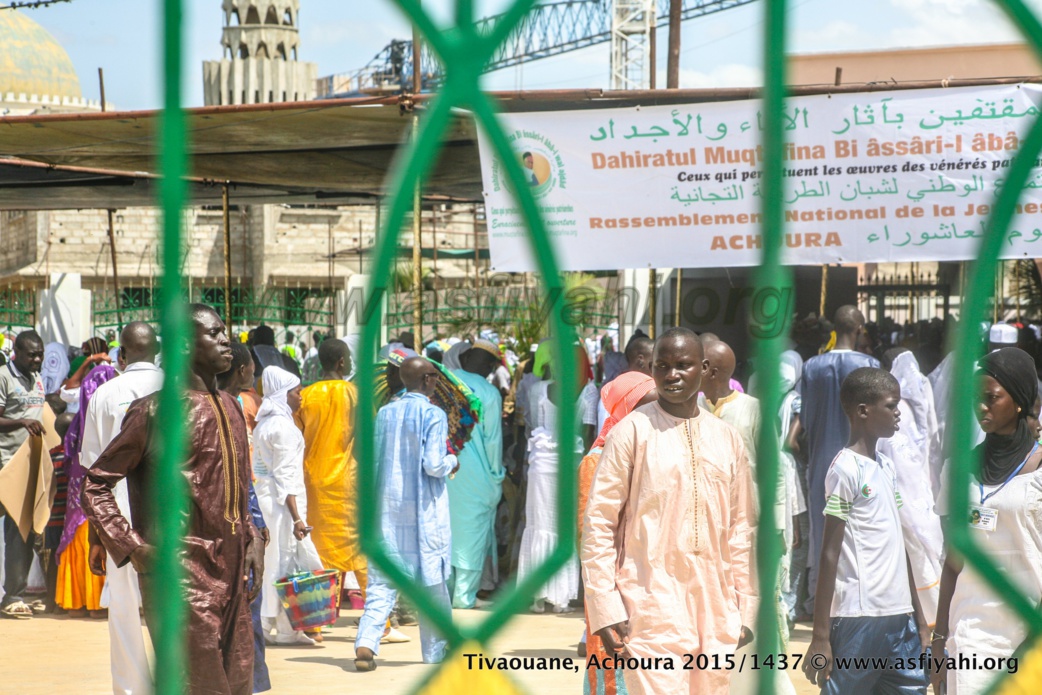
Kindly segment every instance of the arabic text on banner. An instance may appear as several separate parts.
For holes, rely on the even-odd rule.
[[[793,97],[785,103],[785,263],[802,264],[973,259],[987,215],[1042,101],[1042,85],[1014,85]],[[517,158],[544,217],[563,270],[602,270],[648,267],[729,267],[758,265],[761,251],[762,102],[752,100],[684,105],[505,114],[501,117]],[[500,163],[483,134],[478,134],[492,264],[499,271],[535,270],[525,225]],[[1042,256],[1042,171],[1037,171],[1024,190],[1003,251],[1006,258]]]

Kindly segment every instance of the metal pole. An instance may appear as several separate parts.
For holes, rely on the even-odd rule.
[[[479,285],[479,260],[478,237],[478,228],[477,205],[475,204],[472,211],[473,229],[474,259],[474,283],[476,289]]]
[[[412,228],[413,236],[412,259],[412,279],[414,300],[413,313],[413,329],[415,341],[422,342],[422,284],[421,261],[421,218],[422,214],[419,185],[414,187],[413,206],[413,221]],[[413,133],[415,138],[418,126],[418,119],[414,116],[413,120],[414,128]]]
[[[679,68],[681,41],[681,17],[683,0],[669,0],[670,4],[669,11],[669,29],[667,75],[667,89],[679,89]]]
[[[412,258],[413,262],[412,273],[414,298],[413,319],[413,329],[415,345],[422,345],[422,286],[421,257],[421,218],[422,214],[419,182],[414,186],[413,209],[413,249]],[[413,94],[419,94],[422,90],[422,78],[421,71],[422,55],[421,36],[418,29],[414,24],[412,46],[413,56]],[[419,127],[418,118],[414,110],[413,117],[413,139],[417,137]]]
[[[649,269],[648,302],[649,328],[649,337],[653,340],[656,336],[657,292],[657,270],[654,268]]]
[[[821,295],[819,311],[819,317],[825,317],[826,308],[827,292],[828,264],[822,266],[821,289]]]
[[[381,221],[382,199],[377,197],[377,200],[375,213],[374,234],[374,239],[373,248],[375,253],[377,241],[376,237],[377,237],[381,228]],[[360,259],[360,272],[364,269],[364,265],[362,259]],[[395,290],[395,295],[397,291],[395,288],[391,288]],[[360,247],[361,245],[361,237],[360,239]]]
[[[438,330],[438,311],[439,305],[438,290],[439,288],[437,267],[438,255],[437,224],[437,212],[436,207],[432,207],[432,253],[433,257],[432,261],[433,311],[433,324],[434,338],[437,338]]]
[[[915,321],[915,311],[916,297],[915,292],[916,270],[916,266],[915,262],[910,262],[910,273],[908,277],[908,309],[909,322],[914,323]]]
[[[680,327],[681,323],[682,291],[683,272],[681,268],[677,268],[676,273],[675,308],[674,327]]]
[[[123,327],[123,322],[121,308],[120,284],[118,274],[114,229],[114,209],[107,210],[108,226],[108,233],[112,265],[112,271],[114,286],[114,292],[116,304],[117,320],[121,331]]]
[[[959,261],[959,288],[958,292],[959,302],[960,320],[963,316],[963,300],[966,296],[967,280],[966,275],[967,265],[967,261]]]
[[[437,269],[438,251],[437,228],[437,212],[436,208],[432,208],[432,268],[435,275],[434,282],[435,291],[437,289]]]
[[[1004,298],[1005,274],[1005,261],[999,261],[997,269],[994,308],[994,318],[993,323],[996,323],[1005,316],[1005,302]]]
[[[1021,317],[1021,311],[1020,307],[1021,299],[1021,287],[1019,279],[1019,270],[1020,260],[1013,260],[1013,269],[1014,295],[1016,299],[1016,304],[1015,308],[1016,316],[1016,322],[1020,323]]]
[[[657,30],[655,21],[653,18],[651,25],[649,36],[649,52],[648,59],[650,64],[649,75],[649,89],[653,90],[656,89],[657,78]],[[654,17],[656,11],[654,7],[652,11]]]
[[[363,253],[363,224],[362,220],[358,220],[358,251],[359,275],[363,274],[363,267],[362,263]]]
[[[413,23],[412,49],[413,77],[412,94],[420,94],[422,90],[422,37],[418,27]],[[417,0],[417,6],[421,3]]]
[[[100,94],[100,110],[104,113],[106,110],[106,102],[105,89],[103,69],[99,66],[98,71]]]
[[[247,265],[249,258],[247,251],[248,245],[248,235],[249,231],[248,222],[248,218],[246,206],[240,204],[239,208],[240,212],[241,240],[241,271],[239,275],[239,284],[241,288],[243,278],[247,277]]]
[[[667,89],[679,89],[679,67],[681,36],[681,24],[682,0],[670,0],[667,66]],[[649,272],[648,299],[649,323],[649,337],[654,339],[656,335],[657,303],[657,269],[651,268]],[[675,320],[679,321],[679,309]],[[679,300],[679,281],[678,283],[678,302]]]
[[[231,287],[231,241],[230,218],[229,189],[229,184],[226,180],[222,187],[223,236],[224,240],[224,299],[225,321],[230,336],[232,332]]]
[[[478,230],[478,221],[477,212],[478,206],[475,204],[472,211],[473,227],[474,261],[474,287],[477,298],[475,303],[476,307],[476,325],[480,333],[481,324],[481,307],[479,265]]]
[[[332,299],[332,307],[333,311],[330,315],[330,329],[335,331],[336,309],[336,289],[334,285],[334,275],[335,271],[334,266],[335,251],[333,233],[333,225],[331,221],[328,224],[328,259],[328,282]]]

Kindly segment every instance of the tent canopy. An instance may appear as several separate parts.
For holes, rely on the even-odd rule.
[[[143,207],[154,205],[158,193],[159,177],[150,174],[45,164],[16,158],[0,158],[0,210],[33,210]],[[349,204],[372,202],[371,196],[346,193],[320,192],[303,187],[266,185],[239,182],[229,184],[231,204],[271,203],[302,204],[315,202]],[[222,205],[222,185],[209,180],[189,179],[189,196],[195,205]]]
[[[411,132],[411,117],[392,100],[359,99],[207,108],[188,111],[191,193],[193,204],[220,203],[222,183],[232,184],[232,203],[359,203],[383,195],[388,171],[398,148]],[[151,111],[45,115],[0,118],[0,209],[103,208],[154,205],[158,172],[160,112]],[[457,117],[444,142],[445,148],[424,195],[449,200],[480,200],[480,174],[473,125],[463,116]]]

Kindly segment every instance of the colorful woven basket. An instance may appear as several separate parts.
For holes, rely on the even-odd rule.
[[[338,617],[339,601],[339,571],[331,569],[297,573],[274,582],[281,603],[294,630],[312,629],[335,623]]]

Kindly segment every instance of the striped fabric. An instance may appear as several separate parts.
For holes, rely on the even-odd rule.
[[[50,450],[50,456],[54,469],[54,476],[56,492],[50,517],[46,527],[63,529],[67,503],[67,494],[68,480],[65,467],[65,453],[63,443]]]
[[[827,515],[831,515],[844,520],[848,519],[853,506],[852,502],[846,501],[836,494],[832,494],[827,498],[824,513]]]

